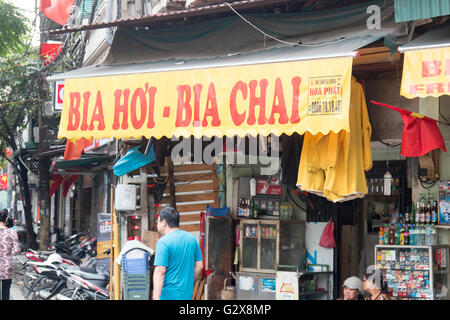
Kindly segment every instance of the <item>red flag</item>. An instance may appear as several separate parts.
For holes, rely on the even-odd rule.
[[[373,101],[370,102],[392,109],[400,113],[404,124],[402,139],[401,155],[407,157],[420,157],[435,149],[441,149],[447,152],[443,138],[437,125],[436,120],[404,109]]]
[[[8,174],[6,173],[0,176],[0,189],[2,190],[6,190],[7,188]]]
[[[39,54],[42,56],[44,66],[45,66],[52,62],[60,53],[62,48],[60,44],[44,43],[42,43],[41,46]]]
[[[66,146],[64,156],[64,160],[72,160],[79,159],[85,148],[89,146],[93,143],[93,139],[92,137],[88,139],[87,138],[83,138],[76,140],[77,139],[73,140],[68,139],[66,143]]]
[[[64,178],[63,190],[63,194],[65,198],[66,197],[69,191],[72,184],[76,181],[79,176],[77,175],[71,175],[69,176]]]
[[[39,9],[46,17],[55,22],[61,25],[65,25],[67,22],[75,0],[40,0]]]
[[[63,180],[63,176],[58,174],[52,174],[52,177],[49,182],[50,189],[49,190],[49,197],[51,198],[53,194],[57,191],[61,184]]]

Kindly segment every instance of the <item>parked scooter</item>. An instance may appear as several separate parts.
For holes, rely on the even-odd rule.
[[[89,273],[79,270],[75,270],[65,267],[63,267],[65,275],[67,278],[67,288],[64,289],[59,293],[58,298],[74,300],[109,300],[110,295],[108,290],[109,278],[109,274]]]
[[[95,272],[96,260],[96,238],[87,238],[78,244],[75,250],[76,255],[69,255],[61,253],[53,253],[47,256],[48,252],[44,252],[46,253],[30,250],[24,254],[27,259],[24,264],[27,264],[25,268],[26,270],[22,277],[25,288],[29,289],[33,281],[37,279],[40,273],[36,266],[42,266],[38,263],[43,263],[51,256],[56,254],[61,259],[60,263],[77,268],[77,269],[81,268],[85,271],[91,272]],[[77,259],[71,260],[73,256],[79,257]]]
[[[26,275],[30,279],[34,279],[27,292],[25,295],[26,298],[29,297],[33,300],[40,300],[42,299],[47,300],[52,298],[56,299],[56,295],[63,289],[66,288],[66,280],[59,271],[62,265],[69,269],[80,270],[78,265],[65,263],[60,255],[54,252],[45,262],[28,262],[33,267],[34,273]]]

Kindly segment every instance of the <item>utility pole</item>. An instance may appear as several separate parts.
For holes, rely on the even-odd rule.
[[[49,150],[47,119],[45,117],[45,106],[42,98],[47,96],[46,87],[43,82],[45,81],[42,75],[39,80],[41,84],[40,86],[40,92],[39,96],[41,97],[38,102],[38,115],[39,133],[38,148],[39,170],[39,199],[40,221],[40,232],[39,236],[40,242],[40,250],[47,250],[48,248],[50,236],[50,210],[49,187],[49,179],[50,157],[41,155],[45,152]],[[46,41],[44,32],[44,17],[41,11],[40,14],[40,42],[41,44]]]

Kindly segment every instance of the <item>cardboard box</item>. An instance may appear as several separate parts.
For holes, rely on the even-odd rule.
[[[156,251],[156,244],[160,236],[161,235],[157,232],[151,231],[143,231],[143,240],[142,242],[147,246]]]

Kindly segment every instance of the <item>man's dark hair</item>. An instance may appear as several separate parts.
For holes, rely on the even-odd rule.
[[[159,216],[160,221],[161,221],[165,220],[170,228],[178,228],[179,226],[180,215],[179,214],[176,210],[171,207],[165,207],[160,211]]]

